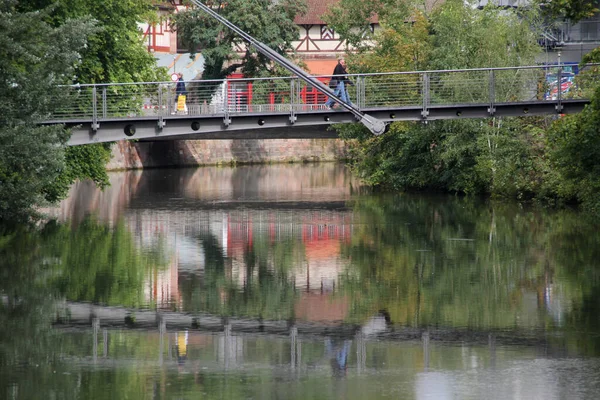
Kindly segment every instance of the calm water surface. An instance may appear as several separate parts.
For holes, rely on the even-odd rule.
[[[0,399],[373,399],[600,399],[600,238],[597,221],[572,211],[551,212],[445,196],[377,195],[364,190],[342,165],[324,164],[122,172],[111,174],[112,186],[102,193],[89,183],[78,184],[59,208],[45,210],[55,219],[36,230],[2,233],[0,242]]]

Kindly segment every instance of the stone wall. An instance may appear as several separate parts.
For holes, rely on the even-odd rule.
[[[112,158],[108,166],[109,170],[139,169],[144,168],[180,166],[198,166],[202,165],[263,163],[284,162],[317,162],[342,160],[346,158],[346,149],[343,141],[338,139],[237,139],[235,140],[181,140],[144,142],[122,141],[114,144]]]

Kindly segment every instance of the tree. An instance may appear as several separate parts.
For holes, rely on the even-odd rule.
[[[76,69],[81,61],[81,50],[85,47],[87,37],[95,31],[93,22],[86,18],[71,20],[56,28],[45,22],[52,10],[48,9],[37,12],[19,12],[15,0],[1,0],[0,5],[0,23],[6,44],[0,48],[0,117],[2,121],[0,125],[0,220],[27,220],[35,211],[37,206],[43,204],[64,167],[65,146],[69,136],[67,131],[61,126],[39,126],[39,122],[48,117],[55,107],[64,100],[64,93],[57,85],[71,83]]]
[[[431,58],[430,69],[439,69],[498,67],[530,65],[535,64],[535,56],[541,52],[537,41],[539,30],[535,25],[537,10],[524,11],[506,10],[490,5],[480,10],[461,0],[449,0],[433,11],[431,17],[432,33],[434,37],[434,48]]]
[[[411,11],[415,9],[425,9],[425,2],[420,0],[379,0],[375,1],[347,0],[340,0],[339,2],[331,6],[323,18],[328,25],[333,27],[341,40],[346,41],[347,45],[359,52],[368,51],[373,47],[369,42],[373,38],[374,34],[371,28],[373,21],[377,18],[380,24],[389,23],[391,29],[399,30],[404,24],[409,22]]]
[[[362,129],[340,127],[344,137],[357,139],[353,168],[372,185],[398,190],[415,189],[431,189],[473,194],[491,192],[500,195],[516,195],[529,197],[536,186],[535,172],[542,168],[533,161],[534,146],[530,146],[537,138],[525,135],[517,122],[495,118],[485,122],[480,120],[430,121],[426,124],[401,122],[394,123],[387,134],[377,137],[364,133]],[[403,15],[398,11],[379,15],[382,30],[372,36],[372,50],[349,58],[362,71],[374,72],[378,65],[384,68],[441,70],[467,68],[531,65],[539,51],[536,34],[529,21],[536,21],[536,10],[520,12],[490,6],[480,10],[461,0],[449,0],[426,13],[414,5],[403,10],[408,13]],[[488,82],[489,74],[480,72],[459,73],[430,73],[432,84],[430,94],[432,102],[463,102],[489,99]],[[518,83],[532,78],[527,72],[496,71],[496,101],[517,96],[525,86]],[[407,87],[419,87],[418,74],[397,77],[416,80]],[[464,82],[477,80],[487,84],[465,87]],[[415,90],[415,99],[420,99],[421,94]]]
[[[0,151],[0,179],[6,183],[0,191],[0,211],[4,218],[15,217],[22,219],[44,201],[54,202],[65,196],[70,186],[75,180],[90,178],[101,187],[108,184],[105,166],[111,155],[110,144],[98,144],[74,147],[65,147],[69,134],[61,127],[37,127],[37,123],[47,117],[65,98],[57,90],[58,84],[150,81],[167,80],[166,70],[157,67],[154,57],[146,51],[137,23],[151,18],[155,15],[150,0],[118,1],[67,0],[55,4],[52,0],[3,0],[3,14],[11,44],[2,50],[6,55],[0,62],[11,67],[2,70],[7,74],[6,107],[2,107],[3,115],[11,121],[0,133],[0,139],[6,144]],[[49,149],[39,148],[42,144]]]
[[[263,71],[270,71],[273,67],[270,60],[248,45],[244,46],[241,38],[200,9],[193,8],[175,15],[172,24],[183,44],[195,55],[197,49],[201,49],[205,61],[203,79],[221,79],[240,68],[246,76],[257,76]],[[279,1],[263,0],[233,0],[225,2],[209,0],[206,4],[244,31],[282,55],[292,51],[291,43],[298,38],[299,33],[294,21],[295,16],[306,12],[306,5],[303,0],[283,0]],[[241,58],[237,55],[236,50],[243,52]]]
[[[598,196],[600,189],[600,137],[599,133],[600,115],[600,88],[596,88],[592,101],[580,114],[564,117],[554,123],[547,135],[547,142],[549,155],[553,166],[559,174],[557,189],[559,195],[567,200],[574,199],[582,203],[584,207],[596,213],[600,213],[600,200]]]
[[[567,19],[574,23],[575,23],[583,19],[591,17],[598,10],[597,6],[598,4],[597,0],[536,0],[536,2],[546,15],[553,19],[560,18]]]
[[[85,48],[81,50],[81,61],[76,70],[75,81],[79,83],[144,82],[162,80],[167,78],[165,71],[156,67],[156,62],[153,56],[146,50],[138,23],[149,21],[156,17],[153,1],[147,0],[105,0],[101,1],[87,0],[64,0],[57,3],[53,0],[20,0],[18,9],[24,11],[33,11],[42,10],[53,5],[51,12],[47,13],[44,19],[50,25],[58,27],[73,19],[92,18],[96,21],[96,29],[89,37]]]
[[[413,71],[426,69],[432,49],[432,38],[429,34],[430,24],[424,13],[416,9],[407,10],[407,14],[394,21],[385,21],[381,23],[381,29],[372,36],[372,51],[361,51],[349,55],[348,60],[352,67],[352,72],[370,73],[379,72]]]

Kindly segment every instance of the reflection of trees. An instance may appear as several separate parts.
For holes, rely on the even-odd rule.
[[[599,265],[600,253],[597,224],[594,220],[585,221],[580,214],[572,213],[563,213],[553,221],[552,231],[549,235],[547,247],[555,259],[560,268],[556,268],[555,279],[563,283],[562,291],[572,305],[570,312],[565,316],[565,347],[578,350],[585,354],[594,355],[600,354],[600,341],[598,337],[600,330],[600,321],[598,317],[600,310],[600,269]]]
[[[79,341],[68,341],[65,336],[51,329],[51,325],[56,317],[55,309],[56,301],[65,296],[69,300],[81,300],[134,306],[141,304],[143,279],[149,268],[155,268],[162,263],[161,248],[144,252],[138,249],[131,234],[121,222],[112,228],[99,224],[93,219],[88,219],[75,228],[50,222],[40,230],[30,229],[0,233],[0,342],[0,363],[3,371],[0,375],[0,393],[10,393],[9,388],[17,384],[19,398],[34,398],[39,396],[40,386],[51,387],[58,397],[70,398],[76,393],[80,397],[81,383],[78,379],[86,379],[86,373],[80,376],[62,375],[64,367],[60,359],[82,345]],[[132,380],[123,375],[121,391],[132,386]],[[92,374],[94,379],[98,379],[98,388],[102,379],[99,374]],[[31,368],[15,368],[19,365],[36,366]]]
[[[344,254],[351,260],[352,268],[342,283],[343,290],[352,294],[354,319],[361,321],[383,309],[388,311],[394,323],[416,326],[436,325],[490,329],[499,328],[542,328],[559,323],[551,321],[547,301],[548,293],[565,296],[583,306],[574,308],[583,312],[586,299],[592,299],[597,293],[597,250],[597,237],[589,232],[587,236],[578,238],[573,233],[583,225],[579,215],[565,212],[560,214],[525,212],[509,206],[481,206],[470,200],[443,198],[442,202],[434,199],[399,197],[371,197],[354,204],[355,218],[361,222],[355,225],[352,243],[344,248]],[[584,283],[582,273],[588,276]]]
[[[60,261],[51,283],[69,300],[128,306],[140,306],[144,304],[143,284],[148,271],[158,268],[164,268],[166,264],[164,250],[160,244],[157,248],[142,251],[124,222],[120,221],[113,227],[100,224],[94,218],[88,218],[72,229],[64,225],[55,225],[45,236],[47,249],[50,257]]]
[[[0,297],[0,328],[0,364],[4,370],[19,363],[35,363],[45,352],[47,347],[55,342],[56,338],[50,334],[49,329],[53,316],[53,290],[46,285],[48,274],[51,270],[46,264],[48,260],[42,246],[39,232],[23,229],[15,232],[0,233]],[[4,382],[0,381],[0,393],[8,393],[5,389]],[[5,378],[4,374],[0,374],[0,379]]]
[[[290,238],[279,241],[271,242],[265,237],[254,238],[251,245],[246,245],[241,260],[233,260],[224,256],[222,247],[214,236],[206,235],[200,238],[206,258],[204,273],[200,276],[190,276],[180,279],[180,292],[182,296],[183,306],[186,311],[199,311],[228,316],[243,316],[270,319],[287,319],[293,317],[293,307],[295,300],[295,289],[291,274],[292,267],[298,263],[298,258],[303,256],[303,248],[301,243]],[[238,264],[238,271],[243,277],[243,281],[239,282],[239,277],[232,276],[234,262]]]

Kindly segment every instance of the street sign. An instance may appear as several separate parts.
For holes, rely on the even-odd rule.
[[[173,73],[172,75],[171,73],[171,79],[174,83],[175,82],[178,80],[178,75],[177,73]]]

